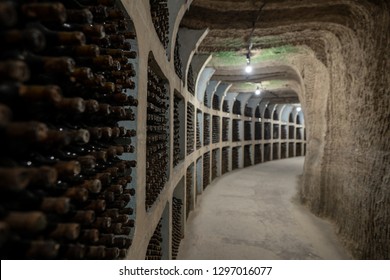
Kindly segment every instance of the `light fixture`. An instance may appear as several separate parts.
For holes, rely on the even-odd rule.
[[[261,91],[258,85],[255,91],[255,94],[258,95],[262,94],[261,93]]]
[[[300,107],[298,107],[296,108],[297,112],[299,112],[303,109]]]
[[[249,64],[248,64],[245,69],[245,72],[249,74],[249,73],[253,72],[251,71],[253,70],[251,65]]]

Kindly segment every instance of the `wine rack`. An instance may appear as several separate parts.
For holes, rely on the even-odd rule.
[[[244,148],[244,167],[247,167],[252,165],[251,152],[251,145],[245,145]]]
[[[244,140],[247,141],[252,140],[252,122],[250,121],[245,121],[244,124]]]
[[[220,141],[220,117],[218,116],[213,116],[212,119],[212,143],[219,143]]]
[[[223,117],[222,122],[222,141],[225,141],[223,142],[229,141],[229,123],[230,119],[225,117]]]
[[[290,157],[294,157],[294,143],[289,143],[288,148],[289,146],[288,155]]]
[[[246,117],[253,117],[253,109],[246,104],[244,114]]]
[[[271,159],[271,148],[270,144],[264,144],[264,162],[272,160]]]
[[[214,94],[212,102],[212,107],[214,110],[218,110],[219,111],[220,109],[220,105],[219,107],[220,102],[219,97],[217,94]]]
[[[206,113],[205,113],[203,117],[203,122],[204,126],[203,133],[204,138],[203,142],[204,146],[209,145],[210,143],[210,115]]]
[[[285,143],[281,143],[281,156],[280,154],[281,159],[285,159],[287,156],[287,144]]]
[[[279,159],[279,143],[273,143],[273,149],[272,160],[276,160]]]
[[[286,125],[282,125],[281,128],[281,139],[285,140],[286,138],[287,140],[287,127]]]
[[[188,218],[190,212],[193,207],[192,196],[193,196],[194,182],[194,163],[193,163],[187,168],[186,175],[186,218]]]
[[[199,149],[202,147],[202,138],[200,138],[204,135],[202,135],[203,123],[203,115],[201,111],[199,110],[197,110],[197,115],[196,128],[196,148]]]
[[[212,152],[212,173],[211,175],[212,181],[218,177],[219,155],[219,149],[214,149]]]
[[[175,92],[174,101],[174,125],[173,129],[174,135],[173,166],[175,166],[181,161],[184,159],[184,136],[185,138],[184,131],[184,117],[185,111],[183,98],[178,94],[180,93]]]
[[[158,37],[165,49],[167,49],[169,42],[169,11],[168,7],[167,2],[166,0],[150,0],[150,5],[152,21],[156,31]]]
[[[203,156],[203,189],[205,189],[210,183],[210,152],[206,152]]]
[[[230,113],[228,101],[226,100],[224,100],[222,104],[222,111],[228,113]]]
[[[277,124],[273,124],[273,134],[272,132],[273,136],[273,139],[279,139],[279,125]]]
[[[148,70],[147,111],[147,129],[146,152],[146,198],[145,203],[146,209],[149,209],[154,203],[168,180],[169,168],[169,131],[168,127],[169,119],[169,112],[168,108],[169,104],[169,95],[166,82],[157,72],[154,68],[156,64],[150,58]]]
[[[229,147],[223,147],[222,150],[222,156],[221,169],[221,173],[222,175],[228,172],[229,172]]]
[[[237,100],[236,100],[233,105],[233,114],[240,115],[241,115],[241,101]]]
[[[186,141],[187,149],[187,155],[188,155],[195,151],[194,150],[195,139],[194,138],[194,123],[195,119],[194,114],[194,105],[190,104],[192,103],[187,102],[187,143]]]
[[[183,203],[181,199],[174,197],[173,196],[172,203],[172,258],[174,261],[177,257],[181,240],[183,238],[182,233],[182,213]]]
[[[262,140],[262,123],[260,122],[255,122],[255,140]]]
[[[242,148],[240,147],[233,147],[232,150],[232,170],[234,170],[240,168],[240,158],[239,153],[240,151],[238,150]]]
[[[258,164],[262,162],[262,155],[261,148],[261,144],[256,144],[254,147],[254,164]]]
[[[161,260],[163,255],[162,244],[163,240],[162,233],[162,218],[157,225],[155,230],[150,240],[148,245],[147,250],[145,257],[145,260]]]
[[[130,29],[130,20],[115,1],[95,1],[87,7],[72,1],[53,2],[5,1],[0,4],[11,16],[2,21],[0,28],[2,41],[0,63],[1,80],[0,85],[0,136],[2,140],[0,162],[0,219],[1,229],[0,256],[4,259],[116,259],[125,258],[132,241],[131,236],[134,226],[133,209],[128,206],[135,196],[131,174],[137,162],[121,159],[136,151],[131,142],[137,131],[118,125],[122,121],[127,124],[135,120],[137,99],[128,94],[136,87],[132,77],[136,74],[131,61],[136,58],[136,52],[129,50],[135,39],[134,34]],[[110,27],[115,26],[115,32]]]
[[[179,35],[177,35],[176,40],[174,52],[174,68],[177,75],[182,81],[183,79],[183,67],[181,58],[180,54],[180,50],[181,46],[179,42]]]
[[[191,63],[188,70],[187,83],[187,88],[190,93],[194,96],[195,94],[195,83],[193,70],[192,65]]]
[[[233,118],[233,123],[232,136],[233,142],[236,142],[241,141],[240,132],[240,120],[234,119]]]
[[[264,125],[264,139],[266,140],[270,140],[271,138],[271,123],[267,122],[265,122]]]

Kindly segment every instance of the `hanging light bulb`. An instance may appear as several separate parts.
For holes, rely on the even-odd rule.
[[[255,92],[256,95],[260,95],[261,93],[261,91],[259,87],[257,87],[255,91]]]
[[[253,70],[251,65],[249,64],[251,63],[247,64],[246,69],[245,67],[245,72],[249,74],[249,73],[253,72],[251,71]]]
[[[250,58],[250,53],[248,52],[246,56],[246,59],[247,65],[245,69],[245,72],[249,74],[250,73],[252,72],[252,68]]]
[[[300,107],[298,107],[296,108],[297,112],[299,112],[303,109]]]

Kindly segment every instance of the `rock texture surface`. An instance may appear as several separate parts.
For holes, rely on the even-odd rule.
[[[299,51],[285,54],[281,60],[269,59],[254,65],[257,70],[271,66],[290,67],[296,74],[292,82],[288,82],[288,87],[296,92],[302,105],[306,121],[308,144],[302,185],[300,191],[301,200],[317,215],[331,218],[337,225],[339,235],[355,257],[361,259],[390,259],[390,76],[388,72],[390,65],[389,51],[390,45],[390,4],[388,0],[326,0],[316,1],[306,0],[296,1],[292,0],[248,1],[194,0],[182,23],[185,27],[195,29],[210,28],[210,32],[199,48],[200,53],[231,51],[245,53],[249,42],[253,42],[252,50],[260,53],[269,48],[284,46],[296,46]],[[272,79],[284,79],[282,70],[279,76],[275,75]],[[237,69],[232,68],[230,76],[239,74]]]

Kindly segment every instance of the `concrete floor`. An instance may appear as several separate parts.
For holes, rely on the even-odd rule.
[[[303,168],[304,157],[269,162],[232,172],[219,178],[209,185],[199,198],[197,207],[188,218],[185,236],[181,243],[178,259],[267,259],[271,260],[308,259],[351,259],[350,255],[344,249],[334,233],[334,228],[332,224],[313,215],[303,206],[298,203],[296,198],[298,181]]]

